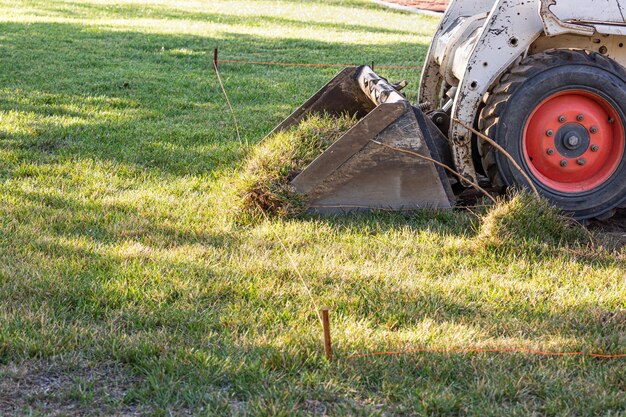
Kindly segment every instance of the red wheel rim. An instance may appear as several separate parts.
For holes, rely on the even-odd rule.
[[[611,103],[599,95],[585,90],[567,90],[550,96],[537,106],[526,123],[523,139],[523,152],[526,163],[534,177],[545,186],[561,193],[580,193],[589,191],[601,186],[609,180],[617,170],[623,157],[625,148],[625,131],[622,119]]]

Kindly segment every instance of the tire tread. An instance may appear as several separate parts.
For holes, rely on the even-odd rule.
[[[478,127],[487,137],[497,141],[498,125],[501,117],[507,109],[510,99],[526,81],[541,73],[557,66],[565,64],[572,65],[590,65],[596,67],[600,66],[614,73],[622,75],[626,80],[626,69],[615,61],[598,53],[582,50],[572,50],[555,49],[528,56],[521,60],[519,64],[511,69],[501,77],[499,82],[491,91],[479,116]],[[496,149],[487,142],[479,139],[478,144],[478,150],[484,171],[494,187],[501,189],[506,188],[506,181],[502,177],[497,166]]]

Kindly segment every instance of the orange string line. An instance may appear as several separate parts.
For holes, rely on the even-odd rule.
[[[343,64],[339,63],[335,64],[329,63],[295,63],[283,62],[261,61],[250,61],[240,60],[224,59],[220,59],[216,61],[219,63],[233,63],[255,65],[285,66],[306,67],[341,67],[358,66],[354,64]],[[376,65],[377,68],[394,69],[421,69],[422,67],[418,66],[400,65]]]
[[[532,355],[543,356],[563,357],[568,356],[584,356],[593,358],[610,359],[617,359],[626,358],[626,354],[605,354],[578,352],[556,352],[536,350],[521,348],[481,349],[479,348],[471,349],[421,348],[401,351],[377,352],[353,355],[342,358],[348,360],[380,356],[396,356],[423,353],[473,354],[488,353],[520,353]],[[285,66],[304,67],[340,67],[357,66],[353,64],[309,63],[298,63],[263,61],[251,61],[228,59],[217,59],[217,53],[214,60],[214,68],[223,91],[234,118],[235,116],[221,81],[216,63],[231,63],[253,65]],[[280,238],[270,226],[272,231],[278,238],[280,244],[287,254],[310,297],[314,307],[319,317],[319,310],[309,288],[300,273],[291,255]],[[396,69],[421,69],[421,66],[399,65],[375,65],[379,68]],[[266,214],[261,210],[264,215]]]
[[[218,51],[216,48],[214,51],[213,67],[218,81],[229,108],[234,121],[237,136],[240,143],[242,143],[238,122],[233,108],[225,88],[222,82],[218,67],[217,65],[219,61],[217,57],[218,55]]]
[[[557,357],[574,356],[584,356],[593,358],[610,359],[617,359],[626,358],[626,354],[607,354],[576,352],[559,352],[545,351],[521,348],[479,349],[456,349],[434,348],[423,348],[401,351],[378,352],[361,354],[343,357],[348,360],[380,356],[394,356],[407,355],[419,353],[450,353],[454,354],[491,353],[521,353],[540,356],[553,356]]]

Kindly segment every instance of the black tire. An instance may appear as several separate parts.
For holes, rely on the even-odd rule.
[[[553,188],[530,168],[524,153],[525,130],[531,117],[544,101],[556,95],[582,91],[599,97],[608,103],[621,122],[621,127],[626,126],[626,69],[611,59],[599,54],[581,50],[552,50],[527,57],[503,76],[497,86],[491,92],[479,117],[479,129],[505,149],[525,171],[541,194],[560,208],[580,220],[595,218],[605,219],[613,215],[616,208],[625,206],[626,200],[626,153],[621,142],[608,153],[617,169],[606,174],[611,176],[589,189],[579,192],[560,190]],[[511,186],[529,188],[526,179],[503,154],[484,141],[479,140],[478,147],[483,168],[493,186],[503,188]],[[593,136],[586,136],[585,140],[593,142]],[[567,158],[557,152],[556,157]],[[613,133],[618,137],[623,137],[621,133]],[[590,132],[585,129],[583,136]],[[558,140],[563,139],[564,132]],[[581,148],[590,144],[586,142]],[[539,162],[531,162],[536,166]],[[576,125],[570,122],[568,126]]]

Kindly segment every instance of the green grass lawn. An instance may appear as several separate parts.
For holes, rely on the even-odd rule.
[[[603,360],[584,357],[553,358],[516,354],[420,354],[325,362],[319,325],[309,298],[272,230],[276,231],[292,253],[319,304],[330,306],[336,354],[340,357],[366,352],[419,348],[513,347],[607,353],[626,352],[626,250],[613,252],[532,232],[508,235],[482,221],[485,211],[426,212],[409,215],[379,214],[332,218],[310,217],[243,224],[231,221],[232,177],[256,143],[339,69],[333,68],[270,67],[223,64],[220,71],[240,121],[244,144],[240,144],[211,67],[212,50],[219,46],[223,58],[309,62],[415,65],[423,61],[436,19],[384,9],[366,0],[287,1],[239,0],[106,0],[56,1],[0,0],[0,415],[8,415],[410,415],[624,415],[626,411],[626,360]],[[383,70],[385,77],[410,80],[409,97],[415,98],[419,74],[412,70]],[[515,219],[522,212],[505,205]]]

